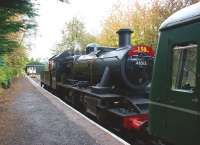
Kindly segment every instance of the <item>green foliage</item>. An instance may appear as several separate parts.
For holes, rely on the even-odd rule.
[[[36,59],[33,58],[29,59],[27,64],[32,65],[43,65],[43,64],[40,59]]]
[[[1,60],[0,65],[0,82],[2,86],[2,87],[7,88],[9,85],[10,79],[11,81],[12,72],[10,67],[9,67],[5,64],[6,58],[6,56],[0,56],[0,62]]]
[[[0,7],[4,9],[7,9],[7,13],[3,14],[9,17],[10,16],[12,16],[17,14],[28,15],[26,16],[31,17],[35,16],[35,14],[33,8],[33,2],[32,4],[31,0],[1,0],[0,3],[1,4]]]
[[[18,47],[16,40],[6,38],[8,37],[6,36],[12,33],[15,33],[26,30],[26,29],[31,28],[36,25],[35,24],[34,21],[29,21],[31,20],[27,18],[30,18],[36,15],[34,12],[33,5],[30,0],[1,0],[0,3],[0,52],[5,51],[10,48]]]
[[[8,53],[12,51],[14,51],[12,50],[20,45],[16,42],[18,41],[8,39],[6,38],[2,39],[0,39],[0,54],[3,54]]]

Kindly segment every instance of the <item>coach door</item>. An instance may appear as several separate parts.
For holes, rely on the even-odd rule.
[[[166,132],[168,137],[173,143],[177,144],[188,145],[188,144],[195,145],[198,141],[198,116],[200,113],[198,112],[199,98],[199,81],[200,73],[199,75],[200,65],[199,59],[200,47],[199,43],[200,35],[200,28],[199,24],[190,24],[190,26],[183,26],[170,31],[168,37],[169,37],[168,42],[170,55],[170,59],[169,68],[171,71],[169,79],[170,83],[169,90],[169,95],[167,99],[167,105],[165,106],[167,109]]]

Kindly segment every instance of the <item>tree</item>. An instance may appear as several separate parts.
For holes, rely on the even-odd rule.
[[[156,48],[159,28],[162,22],[173,13],[187,6],[195,3],[199,1],[200,1],[200,0],[164,0],[166,1],[160,0],[150,0],[149,2],[145,3],[146,2],[140,3],[142,2],[138,0],[134,0],[132,4],[131,4],[127,6],[123,6],[122,3],[118,3],[114,5],[109,16],[105,19],[101,33],[98,38],[98,41],[100,44],[112,46],[117,46],[118,42],[118,37],[117,39],[116,31],[121,28],[131,28],[134,32],[132,36],[132,41],[133,45],[142,44],[150,45],[155,48]],[[130,6],[131,5],[131,9]]]
[[[3,86],[7,86],[9,84],[9,80],[14,76],[18,74],[22,71],[27,60],[26,54],[26,50],[22,45],[22,41],[24,36],[24,32],[29,29],[33,27],[35,24],[32,18],[35,16],[33,5],[30,0],[1,0],[0,3],[0,61],[1,59],[0,68],[0,82]]]
[[[131,20],[129,18],[128,14],[131,13],[129,9],[125,9],[121,2],[118,3],[113,5],[110,15],[105,19],[103,23],[103,27],[101,33],[98,37],[98,42],[103,45],[107,45],[115,47],[118,45],[118,38],[116,34],[116,31],[123,27],[126,27],[131,28]]]
[[[31,0],[1,0],[0,3],[0,49],[1,47],[0,53],[2,53],[6,51],[10,51],[15,47],[19,47],[18,42],[12,39],[9,39],[8,36],[9,34],[19,32],[23,30],[28,29],[34,26],[35,25],[32,20],[31,22],[29,18],[33,17],[37,14],[34,13],[33,4],[29,1]]]
[[[65,27],[63,31],[63,37],[60,43],[58,43],[56,47],[53,51],[56,54],[63,52],[65,50],[69,50],[73,52],[76,50],[83,51],[84,51],[83,48],[85,48],[87,44],[95,41],[95,37],[94,36],[90,34],[85,31],[85,27],[83,23],[75,17],[73,17],[72,20],[67,23],[66,23]]]

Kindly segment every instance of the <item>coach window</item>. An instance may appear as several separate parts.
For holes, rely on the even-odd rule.
[[[196,85],[196,75],[197,57],[197,47],[199,47],[195,44],[188,44],[190,45],[180,46],[176,46],[173,48],[173,52],[172,75],[172,90],[177,90],[190,92],[192,93]]]

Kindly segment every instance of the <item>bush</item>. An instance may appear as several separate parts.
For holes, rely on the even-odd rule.
[[[10,87],[10,84],[12,77],[11,69],[9,67],[3,66],[4,67],[0,67],[0,84],[2,88],[6,88],[5,89]]]

